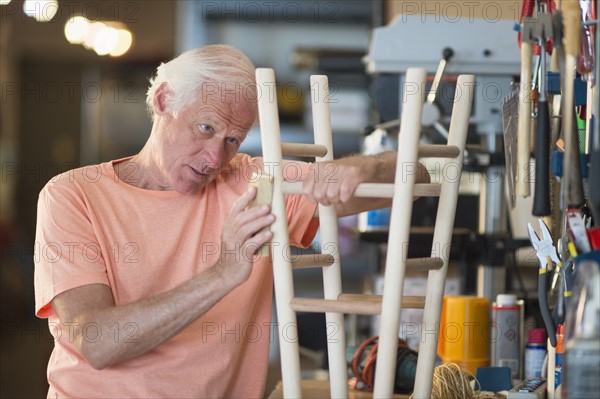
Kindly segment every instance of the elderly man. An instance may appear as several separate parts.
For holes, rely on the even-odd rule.
[[[246,167],[260,165],[262,161],[237,152],[257,117],[254,64],[239,51],[228,46],[214,45],[192,50],[159,67],[148,92],[147,103],[154,122],[150,136],[142,150],[132,157],[77,169],[56,177],[39,193],[35,287],[37,316],[47,318],[56,344],[48,365],[49,397],[141,397],[213,398],[220,397],[262,397],[268,360],[272,290],[272,269],[266,258],[252,258],[252,251],[271,238],[271,233],[261,231],[275,220],[268,207],[247,208],[257,193],[248,185]],[[366,181],[393,181],[395,154],[389,153],[374,157],[355,156],[335,162],[335,177],[322,182],[318,176],[331,176],[331,165],[298,163],[293,171],[301,170],[306,196],[287,196],[286,203],[292,242],[302,247],[310,243],[316,231],[316,202],[335,204],[341,216],[386,204],[349,199],[357,185]],[[228,97],[232,87],[243,91],[244,95]],[[421,181],[429,179],[423,168]]]

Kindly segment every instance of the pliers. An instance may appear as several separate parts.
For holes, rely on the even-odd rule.
[[[538,297],[543,320],[547,330],[549,340],[552,346],[556,348],[556,327],[549,308],[547,289],[547,272],[549,268],[554,262],[559,268],[561,264],[549,230],[544,222],[540,217],[539,223],[542,234],[542,240],[538,236],[530,222],[528,225],[528,230],[531,243],[540,262],[538,285]]]
[[[560,273],[557,302],[553,312],[553,319],[557,325],[565,323],[566,313],[570,306],[571,293],[575,275],[575,268],[573,258],[569,257],[560,267]]]

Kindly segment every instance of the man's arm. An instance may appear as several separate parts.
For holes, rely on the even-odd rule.
[[[310,174],[303,179],[303,192],[312,201],[327,205],[335,204],[337,213],[340,217],[358,213],[369,210],[391,206],[391,199],[379,198],[361,198],[353,197],[353,193],[358,185],[365,182],[382,183],[393,183],[395,177],[397,158],[397,153],[391,151],[369,156],[361,155],[356,155],[329,162],[319,162],[314,164]],[[430,177],[425,167],[417,161],[416,165],[407,165],[406,172],[415,174],[415,182],[420,183],[430,183]],[[317,208],[315,216],[319,213]]]
[[[271,232],[260,232],[263,228],[271,224],[274,219],[268,206],[246,209],[256,194],[256,188],[250,188],[235,205],[223,228],[220,262],[174,289],[148,299],[116,307],[109,286],[101,284],[86,285],[66,291],[56,296],[52,301],[52,307],[62,323],[72,323],[73,329],[71,336],[75,337],[75,344],[83,357],[96,369],[101,369],[140,355],[154,348],[178,333],[206,312],[233,289],[248,279],[252,269],[252,255],[257,248],[273,237]],[[136,333],[134,338],[115,340],[113,334],[102,334],[97,341],[86,340],[82,333],[82,327],[91,322],[97,323],[103,331],[109,331],[116,323],[126,328],[133,326]],[[125,336],[131,332],[130,328],[118,336]]]

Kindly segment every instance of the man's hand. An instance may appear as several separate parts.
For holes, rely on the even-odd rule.
[[[359,184],[373,179],[375,175],[376,163],[375,159],[368,157],[348,157],[336,161],[322,162],[318,162],[312,165],[310,173],[303,180],[303,192],[310,201],[317,202],[324,205],[328,205],[344,203],[350,200]]]
[[[264,228],[271,225],[275,219],[274,215],[270,213],[270,206],[264,205],[246,209],[256,196],[256,187],[250,187],[238,200],[232,209],[223,227],[221,238],[221,255],[219,261],[215,266],[215,271],[229,283],[240,285],[248,279],[252,270],[252,259],[256,250],[271,239],[273,234],[269,231],[260,231]]]
[[[318,162],[313,165],[310,172],[303,178],[303,192],[309,200],[325,205],[335,205],[339,217],[391,206],[391,199],[373,198],[357,198],[353,197],[356,188],[362,183],[368,182],[377,183],[393,183],[396,169],[397,152],[384,152],[373,156],[357,155],[326,162]],[[418,162],[414,171],[416,183],[429,183],[430,179],[426,168]],[[315,217],[319,214],[317,209]]]

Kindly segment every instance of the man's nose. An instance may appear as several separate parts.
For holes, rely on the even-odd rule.
[[[209,143],[202,153],[203,157],[204,167],[209,170],[214,170],[220,168],[224,160],[224,152],[223,143],[218,140],[211,140],[211,143]]]

